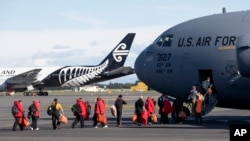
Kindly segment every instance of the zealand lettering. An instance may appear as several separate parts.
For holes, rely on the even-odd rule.
[[[3,70],[1,73],[1,75],[14,75],[15,74],[15,70]]]

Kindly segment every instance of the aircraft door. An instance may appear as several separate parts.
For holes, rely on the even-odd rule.
[[[198,89],[201,91],[202,91],[202,81],[206,80],[208,76],[209,78],[210,76],[210,83],[213,84],[212,89],[212,93],[210,94],[207,92],[203,92],[204,98],[204,102],[203,115],[205,115],[214,109],[215,106],[217,105],[218,101],[217,91],[216,90],[213,79],[213,74],[211,69],[201,69],[199,70],[198,71],[199,78],[200,84],[200,85]]]

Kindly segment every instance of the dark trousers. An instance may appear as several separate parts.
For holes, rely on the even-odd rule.
[[[162,114],[162,123],[165,124],[169,124],[169,121],[168,114]]]
[[[34,129],[38,128],[37,127],[37,123],[38,117],[34,116],[32,116],[32,122],[31,127]]]
[[[75,128],[76,124],[80,121],[80,125],[82,129],[84,126],[84,116],[77,115],[76,114],[75,119],[71,126],[73,128]]]
[[[202,114],[201,113],[197,113],[195,114],[196,124],[202,124]]]
[[[141,122],[141,118],[142,118],[141,112],[136,112],[137,118],[137,122],[140,126]]]
[[[60,128],[60,126],[59,117],[58,117],[54,115],[52,115],[52,123],[54,131],[56,128]]]
[[[118,111],[117,109],[117,126],[121,125],[122,113],[122,111]]]
[[[24,128],[22,124],[19,124],[20,117],[16,117],[15,120],[14,124],[13,125],[12,131],[16,131],[17,125],[19,125],[21,131],[23,131]]]

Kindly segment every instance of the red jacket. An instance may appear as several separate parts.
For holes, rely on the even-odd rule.
[[[18,111],[14,116],[16,118],[24,117],[23,116],[24,110],[22,104],[22,102],[20,101],[14,101],[14,105],[17,107]]]
[[[148,97],[145,103],[145,107],[146,109],[149,113],[150,114],[155,113],[155,108],[154,103],[152,98]]]
[[[169,100],[165,99],[163,102],[162,114],[163,113],[167,115],[172,112],[172,108],[171,104]]]
[[[86,108],[82,100],[80,99],[78,99],[77,102],[78,105],[81,111],[80,113],[79,111],[79,115],[82,116],[86,116]]]
[[[33,104],[34,104],[36,110],[33,115],[34,116],[36,117],[40,117],[40,104],[38,100],[33,100]]]
[[[95,105],[95,112],[94,110],[95,114],[105,114],[105,104],[104,100],[99,97],[98,99],[97,97],[97,101]]]

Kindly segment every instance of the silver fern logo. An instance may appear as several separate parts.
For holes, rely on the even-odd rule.
[[[113,56],[116,62],[121,62],[123,58],[121,57],[123,56],[127,56],[129,54],[129,50],[126,50],[127,46],[125,43],[120,43],[122,44],[119,44],[113,52]]]
[[[59,74],[59,83],[60,83],[62,87],[77,87],[85,85],[83,84],[85,83],[96,77],[98,75],[108,66],[109,61],[107,59],[104,63],[98,66],[94,67],[67,67],[62,69]]]

